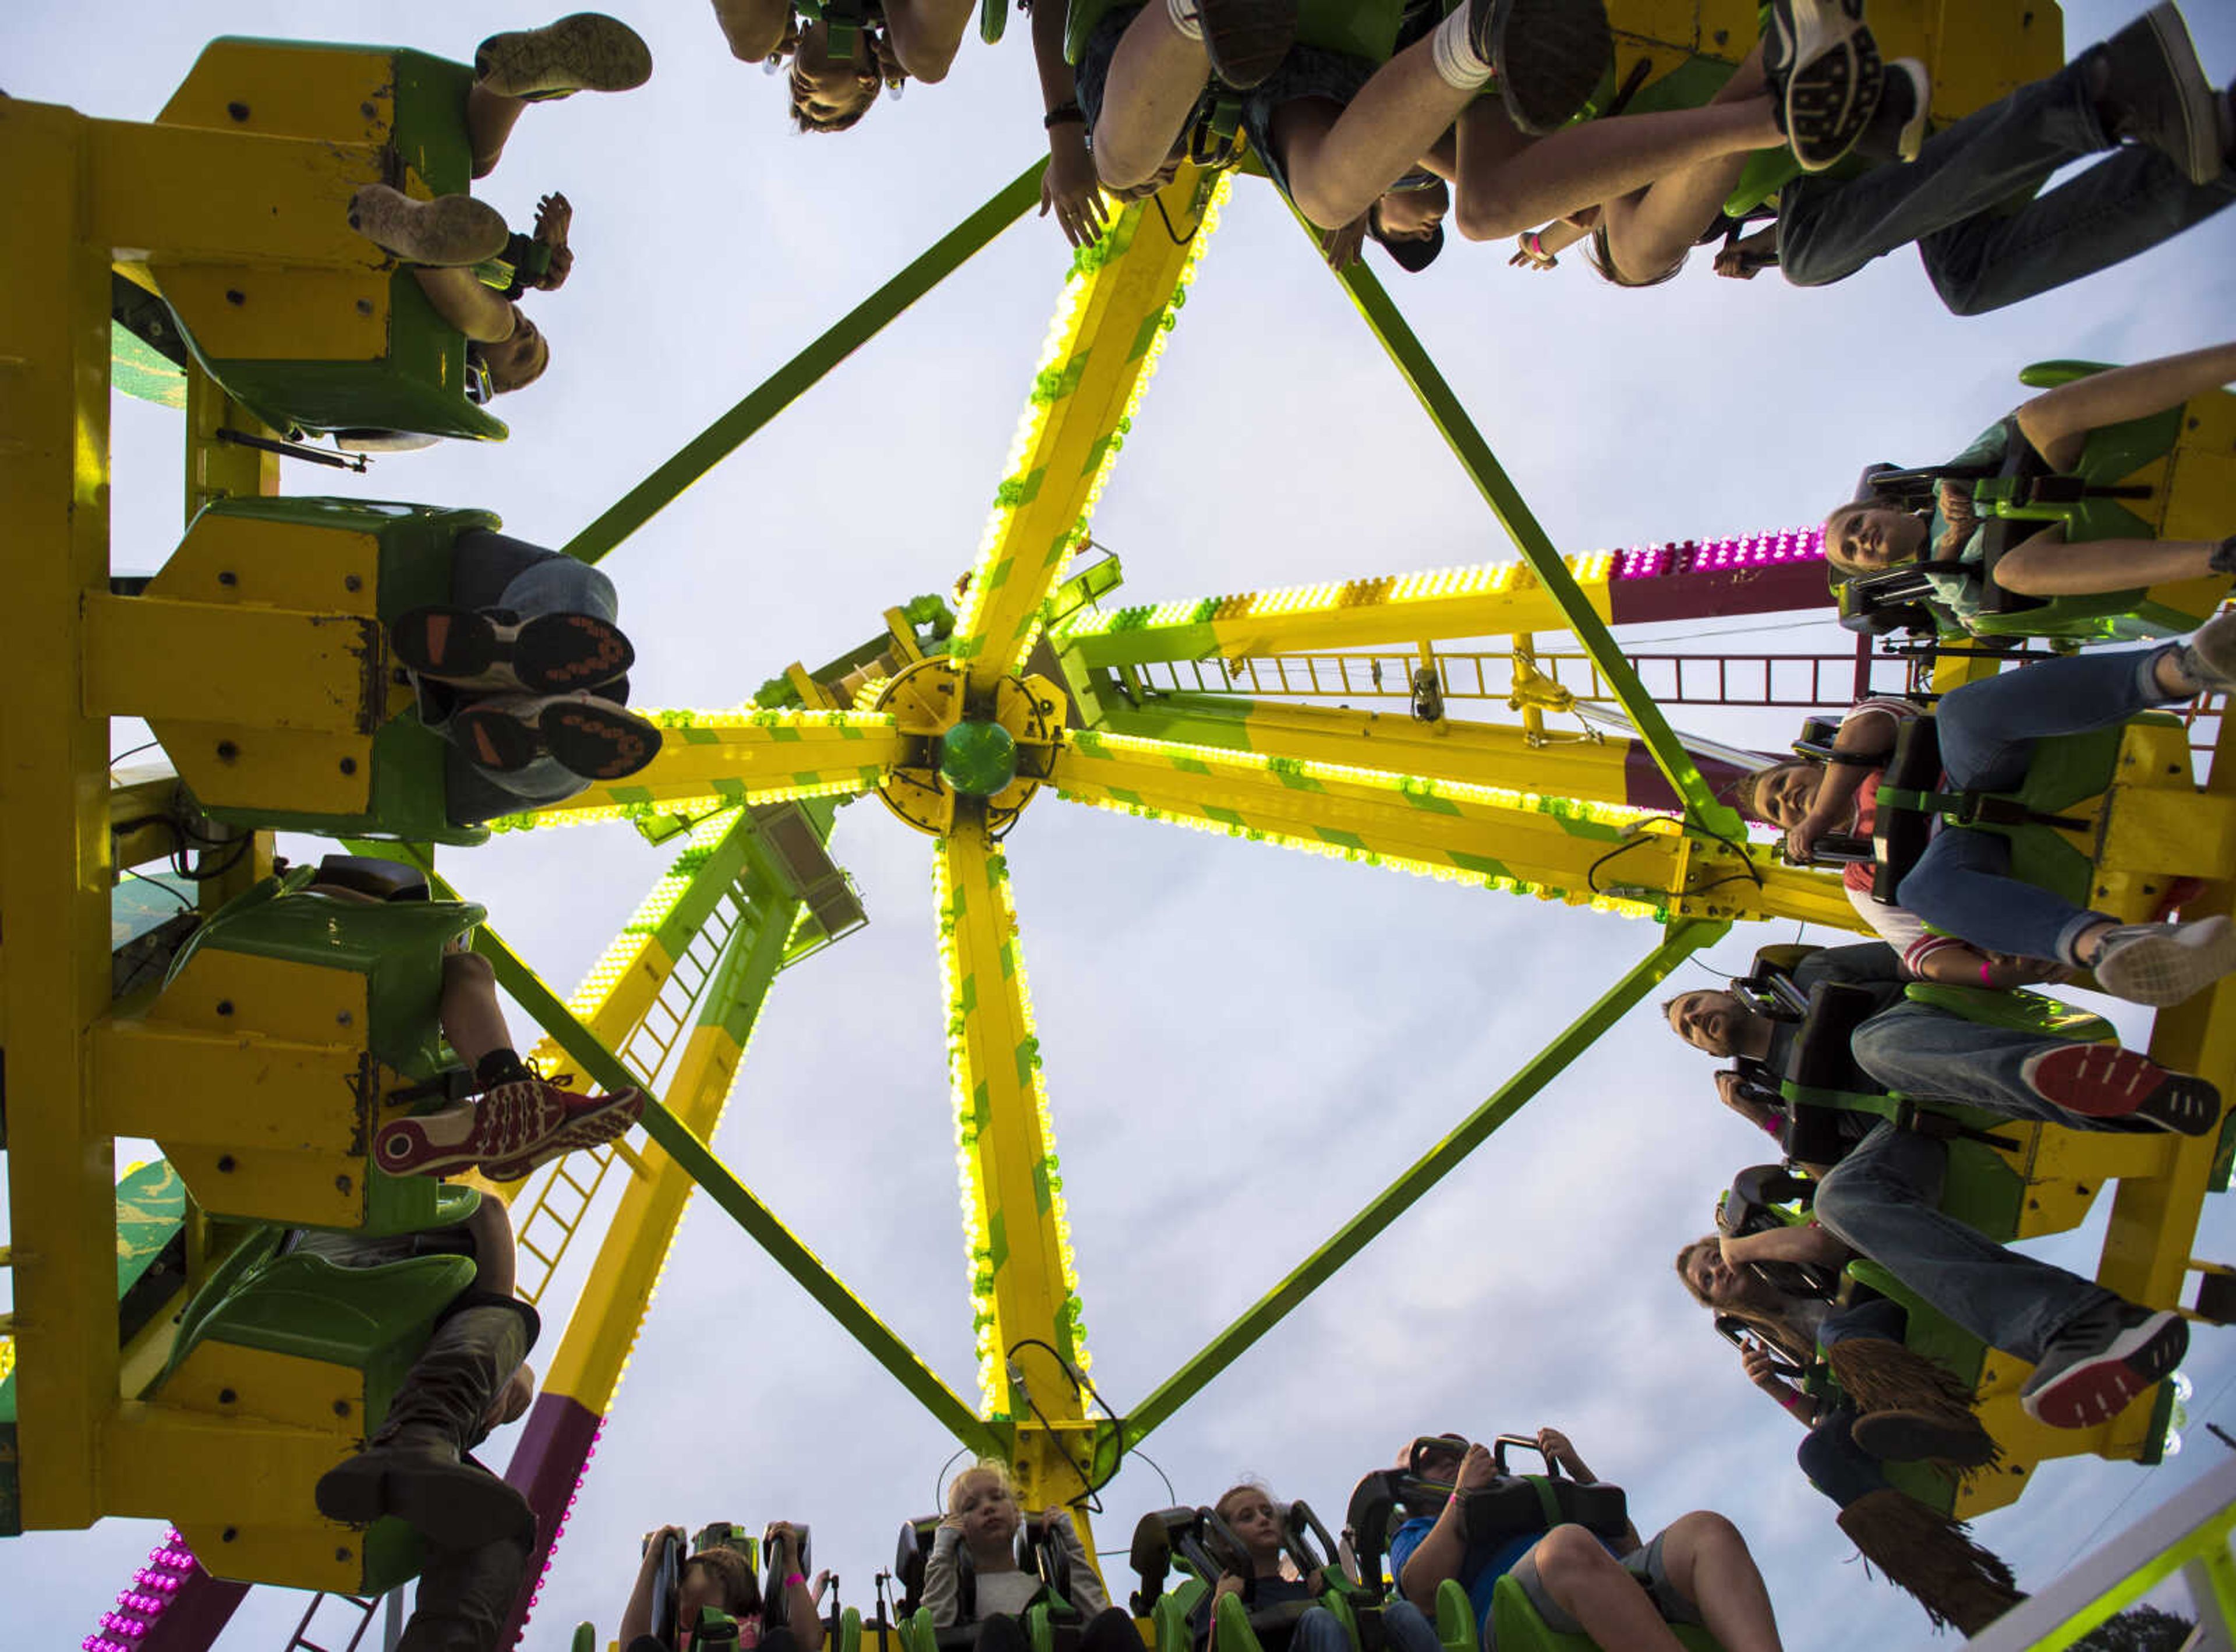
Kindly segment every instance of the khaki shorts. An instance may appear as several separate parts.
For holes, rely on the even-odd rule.
[[[1662,1555],[1663,1534],[1657,1534],[1646,1546],[1621,1558],[1621,1563],[1647,1592],[1666,1622],[1698,1624],[1703,1622],[1696,1605],[1675,1589],[1667,1574]],[[1551,1600],[1538,1573],[1533,1548],[1509,1572],[1550,1630],[1557,1634],[1575,1635],[1582,1633],[1582,1624]],[[1486,1624],[1485,1651],[1496,1645],[1493,1636]]]

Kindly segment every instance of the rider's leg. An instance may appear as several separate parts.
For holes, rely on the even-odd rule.
[[[2097,428],[2147,417],[2236,381],[2236,342],[2100,372],[2056,386],[2033,398],[2016,412],[2019,429],[2054,471],[2068,471],[2077,462],[2088,434]]]

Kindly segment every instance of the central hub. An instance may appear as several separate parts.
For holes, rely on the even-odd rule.
[[[1008,729],[997,723],[968,719],[948,729],[941,737],[940,773],[956,793],[982,798],[995,796],[1010,785],[1017,774],[1017,743]]]
[[[1008,675],[986,688],[973,688],[962,665],[945,656],[932,656],[915,661],[892,679],[876,701],[876,709],[891,715],[903,739],[903,749],[879,788],[879,796],[896,814],[919,830],[941,836],[959,820],[978,819],[997,832],[1006,827],[1048,776],[1062,736],[1068,702],[1062,692],[1041,676]]]

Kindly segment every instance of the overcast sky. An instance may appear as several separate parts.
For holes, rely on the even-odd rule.
[[[1100,1390],[1122,1412],[1252,1302],[1653,944],[1648,926],[1152,826],[1047,800],[1009,846]],[[1760,1556],[1793,1647],[1833,1651],[1924,1643],[1923,1615],[1862,1567],[1791,1461],[1800,1431],[1750,1387],[1668,1267],[1733,1168],[1767,1155],[1647,1008],[1631,1017],[1431,1196],[1145,1445],[1181,1501],[1206,1502],[1245,1471],[1338,1519],[1351,1484],[1417,1431],[1564,1429],[1649,1531],[1693,1506],[1731,1513]],[[511,533],[556,546],[1032,159],[1042,145],[1025,22],[842,136],[793,136],[780,81],[731,60],[705,6],[630,7],[658,62],[644,91],[530,109],[485,196],[523,226],[546,189],[574,201],[578,262],[567,288],[533,305],[555,353],[544,380],[499,405],[512,441],[382,459],[363,482],[296,467],[285,487],[497,509]],[[2049,356],[2127,360],[2215,342],[2236,310],[2236,218],[2075,289],[1987,319],[1948,317],[1908,253],[1822,293],[1718,281],[1701,267],[1655,291],[1611,291],[1571,259],[1550,277],[1509,271],[1504,247],[1453,246],[1420,278],[1376,265],[1558,544],[1574,550],[1804,523],[1844,495],[1864,460],[1945,457],[2015,402],[2016,368]],[[817,664],[876,633],[882,608],[947,586],[972,555],[1069,252],[1052,224],[1028,220],[852,360],[609,560],[638,648],[641,704],[729,707],[793,659]],[[1095,521],[1136,602],[1503,559],[1513,552],[1278,201],[1240,183]],[[931,1510],[950,1440],[703,1201],[690,1212],[528,1640],[554,1647],[584,1617],[613,1634],[642,1532],[664,1522],[794,1517],[865,1607],[903,1518]],[[843,813],[832,851],[860,883],[871,926],[779,982],[715,1147],[963,1394],[975,1392],[926,841],[868,802]],[[105,117],[151,117],[214,31],[397,41],[464,59],[484,31],[541,20],[512,6],[89,3],[0,10],[0,86]],[[563,995],[669,859],[621,829],[517,837],[446,858],[445,870]],[[1979,1532],[2035,1583],[2220,1452],[2202,1421],[2235,1422],[2236,1337],[2205,1330],[2186,1366],[2198,1386],[2187,1451],[2164,1468],[2061,1464]],[[11,1645],[74,1647],[161,1528],[118,1521],[0,1545]],[[179,534],[176,416],[120,400],[115,425],[115,565],[154,569]],[[1134,1518],[1168,1499],[1157,1470],[1137,1457],[1108,1490],[1095,1530],[1116,1573]],[[277,1650],[300,1599],[260,1590],[220,1644]],[[1838,631],[1760,616],[1729,622],[1745,651],[1845,647]],[[2198,0],[2191,21],[2216,79],[2236,70],[2236,11]],[[1680,719],[1726,739],[1771,745],[1790,732],[1781,714]],[[2075,0],[2068,41],[2096,39],[2141,7]],[[2101,1221],[2038,1252],[2092,1270]],[[2236,1225],[2214,1201],[2194,1254],[2228,1257]],[[1713,961],[1737,970],[1768,929],[1729,937]]]

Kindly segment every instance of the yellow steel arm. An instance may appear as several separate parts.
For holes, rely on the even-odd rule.
[[[1206,174],[1186,164],[1157,198],[1127,207],[1097,248],[1082,254],[1062,291],[967,590],[950,651],[967,669],[970,689],[982,693],[1019,666],[1042,605],[1094,505],[1126,425],[1152,373],[1179,297],[1212,236],[1228,174]],[[1169,227],[1192,224],[1194,230],[1175,236]]]
[[[940,946],[949,1016],[948,1039],[971,1271],[982,1399],[990,1414],[1017,1423],[1014,1464],[1024,1507],[1075,1501],[1084,1492],[1094,1455],[1082,1395],[1060,1360],[1084,1369],[1087,1359],[1049,1114],[1004,860],[979,824],[960,821],[942,842],[935,874],[940,911]],[[1074,1510],[1090,1553],[1084,1510]]]
[[[891,718],[873,713],[751,710],[737,713],[648,713],[662,727],[662,748],[649,766],[622,781],[598,787],[538,811],[492,823],[502,826],[571,825],[622,815],[645,805],[681,807],[852,793],[871,789],[880,782],[899,750],[899,740]]]
[[[1860,925],[1836,877],[1772,863],[1766,851],[1744,860],[1732,846],[1680,833],[1673,823],[1640,810],[1435,780],[1396,773],[1074,730],[1056,759],[1051,780],[1066,799],[1463,882],[1637,916],[1796,919],[1853,930]]]

